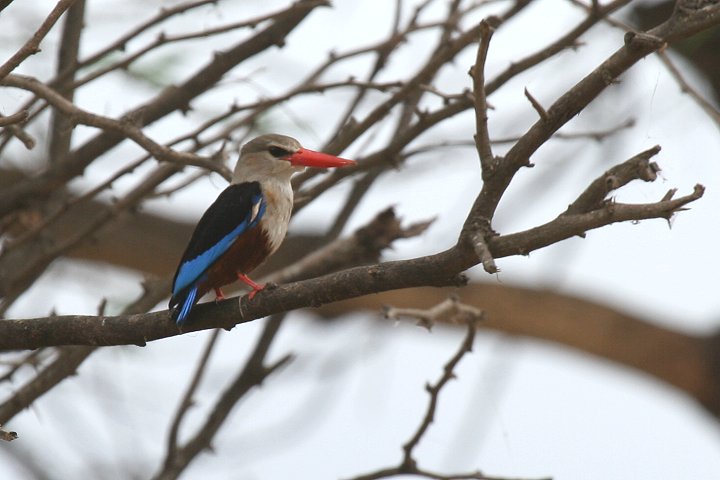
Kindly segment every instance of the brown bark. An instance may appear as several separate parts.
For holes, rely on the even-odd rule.
[[[695,337],[661,327],[605,306],[553,292],[482,283],[471,284],[459,291],[463,300],[486,310],[488,314],[484,327],[523,337],[549,341],[603,358],[647,373],[690,394],[715,414],[720,413],[720,382],[714,381],[718,367],[710,346],[716,343],[716,338]],[[93,242],[85,242],[69,254],[74,258],[105,262],[162,277],[171,275],[194,227],[193,223],[170,220],[147,212],[137,212],[125,215],[98,233]],[[447,297],[448,291],[436,288],[401,289],[322,306],[318,313],[324,316],[337,316],[355,310],[377,310],[383,305],[428,307]],[[260,268],[260,275],[276,270],[283,265],[291,265],[320,246],[323,237],[311,235],[297,235],[287,240],[280,251]],[[71,211],[63,226],[71,229],[104,207],[100,202],[90,202]]]

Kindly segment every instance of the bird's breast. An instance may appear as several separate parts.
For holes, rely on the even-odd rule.
[[[286,236],[293,205],[292,188],[288,185],[281,184],[279,185],[270,184],[268,185],[262,185],[263,195],[266,202],[266,209],[264,214],[259,223],[259,227],[264,233],[271,254],[277,250]]]

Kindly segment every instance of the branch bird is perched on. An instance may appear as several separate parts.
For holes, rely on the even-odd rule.
[[[254,283],[247,275],[280,247],[286,234],[293,206],[293,193],[290,181],[293,174],[302,171],[306,166],[324,168],[348,166],[356,162],[303,148],[294,138],[276,134],[269,134],[255,138],[243,146],[230,184],[202,216],[192,236],[175,274],[169,306],[177,323],[182,324],[187,318],[192,308],[205,293],[214,290],[218,299],[224,298],[221,288],[239,279],[252,288],[249,299],[265,287]]]

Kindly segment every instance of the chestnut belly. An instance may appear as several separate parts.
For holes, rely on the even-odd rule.
[[[237,280],[237,274],[248,274],[263,262],[271,252],[266,232],[260,226],[256,226],[238,237],[228,250],[210,267],[206,273],[207,278],[199,284],[199,297],[212,289],[233,283]]]

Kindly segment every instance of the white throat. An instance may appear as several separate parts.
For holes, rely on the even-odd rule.
[[[271,253],[275,252],[280,246],[286,235],[293,207],[293,192],[290,180],[290,176],[283,178],[271,176],[260,180],[248,180],[251,181],[259,181],[264,198],[266,202],[266,209],[259,226],[265,231],[270,247]]]

